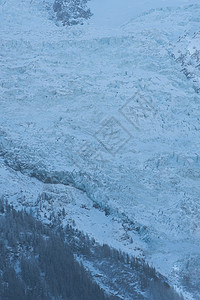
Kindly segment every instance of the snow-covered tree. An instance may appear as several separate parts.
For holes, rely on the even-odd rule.
[[[88,0],[55,0],[54,3],[53,7],[54,11],[56,14],[57,20],[62,22],[63,25],[71,25],[82,24],[84,19],[89,19],[92,15],[92,14],[90,10],[87,6],[87,4]]]

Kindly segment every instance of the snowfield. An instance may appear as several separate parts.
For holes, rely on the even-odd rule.
[[[196,1],[127,1],[127,10],[121,8],[122,2],[91,1],[90,5],[94,16],[82,26],[66,27],[56,26],[50,10],[50,2],[18,0],[0,0],[0,197],[7,199],[16,207],[32,207],[45,222],[50,222],[49,216],[52,211],[59,215],[65,209],[66,215],[61,217],[63,224],[70,223],[91,236],[101,243],[107,243],[131,254],[143,257],[164,275],[168,277],[171,283],[183,292],[185,299],[199,299],[198,284],[187,290],[182,279],[188,274],[198,282],[200,278],[200,153],[199,148],[200,126],[200,97],[195,88],[193,80],[189,80],[183,71],[183,65],[198,79],[199,57],[194,61],[189,55],[194,53],[193,42],[198,52],[200,48],[200,38],[192,39],[193,34],[199,30],[200,6]]]

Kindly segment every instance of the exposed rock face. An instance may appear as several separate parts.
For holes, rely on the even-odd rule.
[[[73,25],[82,24],[84,19],[89,19],[92,15],[91,11],[87,7],[87,0],[55,0],[53,7],[54,11],[56,14],[57,20],[62,22],[63,25],[67,25],[69,26]]]
[[[174,56],[177,61],[177,62],[181,63],[182,69],[187,78],[193,81],[195,90],[198,94],[200,91],[200,31],[193,33],[186,33],[184,36],[180,37],[178,42],[174,50]]]

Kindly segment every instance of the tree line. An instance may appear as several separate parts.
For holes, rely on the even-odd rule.
[[[143,259],[130,256],[123,252],[110,247],[106,244],[100,245],[93,239],[69,225],[62,228],[59,218],[54,216],[55,219],[52,226],[48,226],[37,220],[32,212],[26,212],[25,210],[17,211],[5,201],[0,199],[0,299],[17,300],[40,300],[54,299],[59,300],[106,300],[129,299],[140,300],[144,299],[151,300],[184,300],[169,284],[166,278],[160,274],[152,267],[147,264]],[[84,268],[88,264],[94,268],[97,272],[93,275]],[[104,291],[100,286],[108,287],[109,294]]]

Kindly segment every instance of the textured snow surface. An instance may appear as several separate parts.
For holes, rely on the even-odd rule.
[[[199,31],[195,32],[193,30],[191,31],[186,31],[182,37],[181,35],[178,41],[178,42],[174,48],[173,52],[174,56],[177,61],[181,65],[183,73],[185,74],[188,79],[192,80],[194,87],[195,90],[198,94],[200,91],[200,33]]]
[[[199,121],[200,97],[193,87],[193,82],[186,77],[179,62],[174,58],[176,49],[180,43],[178,38],[188,32],[197,32],[199,26],[200,4],[185,6],[190,1],[149,1],[147,7],[141,5],[142,1],[127,1],[127,7],[136,6],[134,11],[122,9],[121,20],[114,16],[119,13],[121,2],[117,2],[111,19],[111,5],[105,9],[105,22],[102,21],[103,9],[99,2],[91,1],[91,10],[98,12],[86,25],[67,28],[57,27],[50,17],[49,6],[41,1],[9,0],[0,0],[0,196],[4,196],[17,206],[37,207],[40,216],[47,220],[49,212],[61,213],[63,206],[68,213],[63,222],[75,222],[77,227],[94,237],[101,242],[105,242],[134,254],[143,256],[182,290],[180,279],[186,271],[188,259],[195,265],[195,261],[199,261],[200,215],[200,160],[199,143],[200,125]],[[180,48],[183,53],[187,52],[187,44],[183,43]],[[146,12],[147,8],[160,8]],[[164,8],[169,4],[172,8]]]

